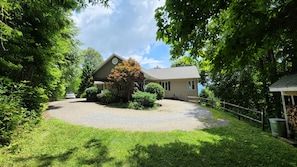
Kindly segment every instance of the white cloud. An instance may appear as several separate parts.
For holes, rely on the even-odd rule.
[[[157,7],[164,4],[166,0],[131,0],[127,1],[117,0],[110,0],[110,8],[105,8],[99,5],[97,6],[91,6],[79,13],[75,13],[73,17],[76,24],[81,30],[77,38],[84,43],[84,47],[92,47],[99,51],[105,59],[114,53],[124,57],[133,57],[142,65],[146,64],[150,66],[155,65],[162,66],[163,58],[159,57],[158,58],[150,56],[150,53],[152,49],[151,45],[158,45],[155,40],[156,36],[156,23],[154,19],[154,12]]]
[[[141,55],[136,55],[136,54],[134,55],[130,55],[126,57],[123,58],[127,59],[131,58],[133,59],[140,63],[142,66],[149,67],[149,69],[157,67],[157,66],[162,68],[166,66],[164,66],[163,67],[162,62],[161,60],[157,60],[152,58],[149,58],[145,56]]]

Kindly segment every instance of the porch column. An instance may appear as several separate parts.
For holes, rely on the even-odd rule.
[[[282,90],[281,93],[282,100],[283,106],[283,108],[285,116],[286,123],[287,137],[290,138],[290,133],[288,121],[287,111],[285,101],[285,97],[283,96],[285,96]]]

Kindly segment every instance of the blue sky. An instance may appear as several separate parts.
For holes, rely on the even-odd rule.
[[[171,66],[169,51],[170,47],[160,41],[156,41],[156,22],[154,18],[154,12],[157,7],[162,6],[165,2],[165,0],[110,0],[110,8],[105,8],[99,5],[95,6],[90,6],[79,13],[74,13],[73,19],[80,30],[80,32],[77,37],[82,43],[83,41],[82,49],[86,49],[87,47],[91,47],[98,51],[102,55],[105,60],[113,53],[117,54],[122,57],[127,58],[131,57],[139,62],[142,67],[149,69],[159,66],[163,68]]]

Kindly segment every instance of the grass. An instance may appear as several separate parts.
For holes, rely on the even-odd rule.
[[[227,118],[230,122],[230,126],[192,131],[154,132],[131,132],[112,130],[101,130],[89,127],[71,125],[59,120],[53,119],[46,121],[42,121],[41,125],[14,142],[11,146],[0,149],[0,166],[106,166],[183,166],[297,166],[297,149],[271,136],[271,134],[260,130],[260,128],[252,127],[247,123],[240,121],[226,113],[211,109],[216,118]]]

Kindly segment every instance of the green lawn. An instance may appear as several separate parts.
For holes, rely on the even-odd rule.
[[[130,132],[111,130],[101,130],[93,128],[71,125],[55,119],[43,121],[39,127],[28,133],[14,144],[8,148],[0,148],[0,166],[142,166],[158,166],[162,167],[167,166],[269,166],[297,166],[297,149],[272,137],[270,133],[263,132],[258,128],[254,127],[227,114],[216,110],[212,110],[213,114],[219,118],[227,118],[230,122],[230,126],[224,127],[193,131],[153,132]]]

